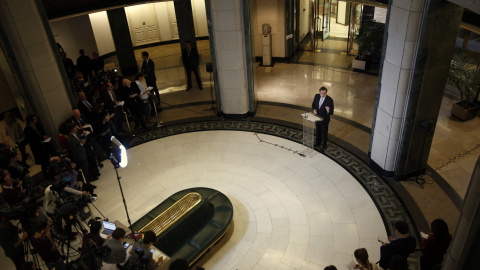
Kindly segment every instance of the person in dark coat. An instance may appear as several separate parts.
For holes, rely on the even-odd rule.
[[[160,95],[156,84],[155,65],[152,59],[149,58],[149,53],[145,51],[143,52],[142,53],[142,57],[143,61],[141,71],[145,76],[146,83],[148,87],[152,87],[157,99],[157,106],[160,112]]]
[[[79,52],[80,55],[77,59],[77,67],[80,72],[82,72],[84,80],[87,81],[88,81],[88,79],[92,77],[92,65],[91,58],[85,55],[85,51],[82,49],[80,49]]]
[[[328,134],[328,128],[330,120],[330,115],[333,115],[334,111],[334,103],[332,98],[327,95],[327,90],[328,91],[326,87],[321,87],[319,90],[319,94],[315,95],[312,105],[312,107],[314,114],[324,119],[316,122],[316,141],[315,146],[321,146],[320,152],[324,152],[326,150]]]
[[[380,260],[379,264],[382,269],[387,269],[390,264],[391,259],[396,255],[400,255],[406,258],[414,251],[416,246],[416,242],[415,238],[409,235],[409,228],[407,223],[403,221],[397,221],[395,224],[396,237],[389,236],[389,243],[383,243],[380,249]]]
[[[49,161],[49,154],[50,150],[49,142],[43,142],[50,137],[45,134],[42,128],[38,123],[39,121],[37,116],[33,115],[28,115],[26,118],[26,122],[27,124],[24,130],[25,136],[30,146],[36,164],[41,165],[44,176],[47,176],[47,169]]]
[[[428,270],[432,269],[434,265],[441,265],[447,250],[451,242],[452,238],[449,232],[449,229],[447,224],[444,220],[440,219],[436,219],[431,223],[431,227],[432,233],[428,235],[428,239],[422,239],[421,249],[422,255],[420,261],[421,270]]]
[[[6,257],[12,260],[17,270],[23,269],[21,267],[25,262],[24,247],[23,243],[28,237],[28,233],[24,231],[21,238],[18,238],[18,233],[22,232],[3,216],[0,216],[0,245],[3,249]]]
[[[199,61],[199,55],[198,50],[194,47],[192,47],[190,41],[186,41],[185,43],[185,47],[182,51],[182,56],[183,64],[185,68],[187,79],[187,87],[186,91],[188,91],[192,88],[191,73],[192,71],[196,77],[196,81],[198,86],[200,90],[203,90],[201,79],[198,71]]]
[[[131,81],[127,79],[123,79],[123,86],[120,91],[121,94],[126,106],[130,111],[132,115],[136,118],[135,123],[136,123],[135,128],[136,129],[140,128],[140,124],[144,130],[147,130],[146,122],[145,122],[142,104],[139,95],[140,91],[136,83],[131,83]]]

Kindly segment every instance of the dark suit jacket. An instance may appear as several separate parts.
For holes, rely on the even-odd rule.
[[[381,256],[379,266],[386,270],[390,263],[392,257],[398,254],[403,256],[406,258],[415,250],[416,246],[416,240],[412,236],[408,236],[408,237],[395,240],[384,246],[380,247]]]
[[[68,139],[68,143],[72,156],[72,160],[75,162],[79,162],[87,160],[87,155],[84,146],[81,144],[79,139],[81,139],[79,135],[77,134],[78,139],[74,136],[71,134],[69,134]]]
[[[129,88],[123,85],[120,89],[120,95],[125,102],[125,104],[129,110],[134,110],[138,109],[141,105],[141,101],[139,96],[140,92],[139,88],[135,82],[132,82]],[[132,98],[128,97],[132,94],[138,94],[136,97]]]
[[[48,153],[45,146],[42,142],[44,140],[43,135],[45,135],[42,128],[38,125],[36,126],[38,131],[40,132],[40,134],[35,131],[30,125],[27,125],[24,130],[25,136],[29,144],[35,160],[35,163],[38,165],[46,163],[48,163],[49,158]]]
[[[79,100],[77,103],[77,107],[80,111],[85,117],[89,118],[89,117],[91,113],[89,109],[83,102]],[[92,107],[92,110],[94,105],[94,104],[88,101]]]
[[[190,57],[188,57],[188,53],[186,48],[182,49],[182,55],[183,65],[186,67],[195,67],[199,65],[199,55],[198,50],[194,47],[192,45],[191,50]]]
[[[316,94],[313,101],[312,105],[312,109],[316,109],[317,111],[317,115],[321,117],[322,117],[324,122],[329,122],[330,120],[330,115],[333,115],[334,111],[334,103],[332,98],[327,95],[324,100],[321,107],[319,107],[320,95],[321,94]],[[327,112],[328,111],[324,108],[328,105],[330,109],[328,114]]]
[[[115,111],[115,101],[120,101],[118,98],[117,93],[114,92],[114,101],[110,96],[107,89],[107,91],[106,92],[102,94],[102,99],[104,102],[104,108],[110,113],[116,112]]]
[[[152,83],[153,85],[156,81],[155,69],[155,65],[152,59],[149,58],[148,61],[148,65],[147,63],[144,59],[141,70],[144,75],[145,75],[145,79],[148,86],[153,86]],[[134,84],[136,83],[132,83],[132,85]]]

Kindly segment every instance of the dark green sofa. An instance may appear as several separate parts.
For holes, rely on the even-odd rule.
[[[233,208],[229,199],[222,193],[214,189],[198,187],[179,191],[168,198],[132,225],[134,230],[138,231],[144,227],[175,203],[191,192],[195,192],[200,194],[202,198],[200,203],[190,210],[187,215],[183,216],[170,227],[159,235],[154,245],[160,250],[170,257],[172,261],[178,258],[182,258],[187,260],[191,266],[199,259],[213,246],[219,241],[226,232],[233,218]]]

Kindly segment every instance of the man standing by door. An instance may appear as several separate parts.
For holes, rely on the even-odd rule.
[[[333,115],[334,111],[334,103],[332,98],[327,95],[327,88],[322,86],[319,90],[319,94],[315,95],[312,105],[313,112],[318,116],[323,118],[323,121],[316,121],[316,142],[315,146],[321,146],[320,152],[324,152],[326,149],[328,133],[328,127],[330,120],[330,115]]]
[[[201,79],[198,72],[199,58],[198,50],[194,47],[192,47],[190,41],[186,41],[185,43],[185,47],[182,51],[182,58],[184,67],[185,67],[187,79],[187,87],[186,91],[189,91],[192,87],[191,74],[192,70],[194,74],[195,75],[197,84],[200,90],[203,90]]]
[[[143,52],[142,53],[142,59],[144,60],[142,66],[141,70],[142,72],[145,76],[146,83],[148,87],[152,87],[157,99],[157,110],[161,112],[160,101],[160,97],[158,89],[156,84],[155,65],[152,59],[149,58],[149,53],[145,51]]]

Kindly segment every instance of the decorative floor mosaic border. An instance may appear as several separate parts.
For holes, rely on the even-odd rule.
[[[394,235],[393,225],[396,221],[401,220],[405,221],[409,225],[412,236],[418,239],[418,234],[416,226],[402,201],[388,184],[387,181],[380,176],[367,164],[340,146],[329,141],[325,155],[336,162],[349,172],[363,186],[374,202],[383,219],[386,230],[389,235]],[[203,121],[191,122],[163,127],[162,128],[137,135],[127,144],[129,148],[156,139],[184,133],[213,130],[227,130],[244,131],[261,133],[275,136],[301,143],[303,138],[303,131],[289,127],[269,123],[252,121],[218,120],[216,121]],[[420,254],[416,252],[408,258],[411,269],[419,269],[419,264]]]

